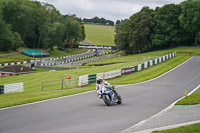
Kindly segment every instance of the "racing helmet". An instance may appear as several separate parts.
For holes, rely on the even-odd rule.
[[[101,84],[103,81],[103,79],[101,78],[97,78],[97,84]]]

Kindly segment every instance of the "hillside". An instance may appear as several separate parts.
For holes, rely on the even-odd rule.
[[[115,31],[115,27],[113,26],[96,25],[91,24],[87,24],[83,25],[85,26],[86,39],[84,40],[86,41],[96,45],[114,46],[115,46],[114,39],[115,32],[113,31]]]

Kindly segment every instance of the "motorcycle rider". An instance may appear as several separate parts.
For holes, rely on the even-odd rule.
[[[104,80],[101,78],[97,78],[96,86],[97,94],[99,97],[100,98],[102,99],[102,95],[101,95],[103,87],[112,88],[110,89],[114,90],[114,87],[109,83],[105,80]]]

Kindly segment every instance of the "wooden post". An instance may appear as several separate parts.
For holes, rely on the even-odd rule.
[[[42,90],[43,92],[43,88],[44,82],[43,84],[44,81],[42,79]]]
[[[62,78],[62,88],[63,90],[64,79],[64,75]]]

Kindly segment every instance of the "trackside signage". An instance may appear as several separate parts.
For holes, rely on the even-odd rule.
[[[102,46],[88,45],[65,45],[65,47],[75,48],[79,48],[90,49],[104,49],[113,50],[117,50],[119,49],[115,46]]]
[[[133,67],[128,67],[130,68],[123,68],[122,70],[122,74],[129,74],[133,72],[133,70],[134,72]]]
[[[78,48],[92,49],[107,49],[111,50],[113,48],[110,46],[83,46],[79,45]]]

